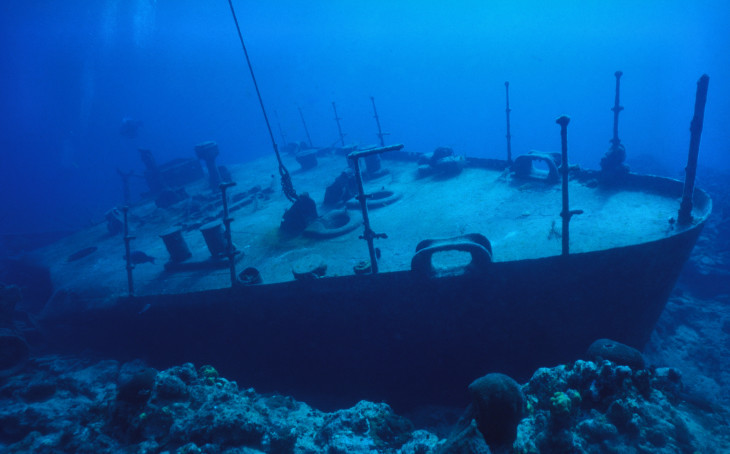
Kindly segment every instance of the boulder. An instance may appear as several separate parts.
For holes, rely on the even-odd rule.
[[[645,368],[645,362],[643,357],[639,350],[624,344],[608,339],[599,339],[592,343],[587,352],[587,358],[592,361],[597,362],[603,360],[607,360],[619,365],[629,366],[633,369],[641,369]]]
[[[490,373],[476,380],[469,385],[469,391],[471,395],[474,413],[477,421],[477,426],[489,446],[493,447],[512,444],[516,438],[518,425],[523,416],[525,403],[523,394],[520,385],[514,380],[506,375],[498,373]]]

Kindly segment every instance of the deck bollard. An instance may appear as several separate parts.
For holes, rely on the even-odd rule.
[[[226,241],[224,235],[223,226],[220,221],[214,221],[202,226],[200,230],[203,236],[209,251],[213,257],[219,257],[225,254],[226,250]]]
[[[192,255],[182,235],[182,230],[179,228],[172,228],[159,236],[162,238],[167,250],[170,255],[170,262],[180,263],[188,259],[193,256]]]

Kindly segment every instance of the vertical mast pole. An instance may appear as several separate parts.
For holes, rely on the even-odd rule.
[[[614,113],[613,133],[612,144],[612,149],[615,151],[620,145],[620,140],[618,136],[618,132],[619,114],[624,108],[620,104],[620,79],[622,75],[622,71],[616,71],[615,74],[616,81],[615,92],[615,104],[611,109]]]
[[[624,163],[626,156],[625,148],[621,143],[618,132],[619,126],[619,114],[624,109],[620,104],[620,80],[623,74],[621,70],[614,73],[616,79],[615,86],[615,96],[614,105],[611,109],[613,112],[613,134],[610,140],[610,147],[600,162],[601,170],[601,179],[602,183],[609,185],[615,184],[619,181],[623,180],[629,172],[629,168]]]
[[[677,220],[679,225],[689,225],[692,221],[693,193],[696,175],[698,157],[701,134],[703,129],[704,113],[706,102],[709,80],[709,76],[705,74],[700,77],[697,83],[697,87],[694,114],[690,127],[691,134],[689,152],[687,165],[685,170],[686,174],[684,189]]]
[[[374,113],[374,117],[376,121],[378,132],[377,137],[378,135],[380,147],[384,147],[385,146],[384,141],[384,136],[388,134],[389,133],[383,133],[381,127],[374,99],[372,96],[370,97],[373,108]]]
[[[302,112],[301,107],[297,106],[300,116],[306,135],[308,142],[310,148],[314,148],[312,142],[304,117]]]
[[[274,112],[276,119],[279,131],[282,141],[282,142],[285,146],[288,142],[287,138],[284,132],[278,115],[278,111],[274,110]]]
[[[342,132],[340,121],[341,119],[338,115],[335,102],[333,100],[332,105],[338,130],[338,132],[342,147],[344,147],[345,146],[344,135]]]

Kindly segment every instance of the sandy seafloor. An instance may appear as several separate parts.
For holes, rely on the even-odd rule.
[[[466,452],[715,453],[730,452],[730,177],[706,169],[701,185],[713,195],[714,211],[643,353],[647,367],[642,369],[605,361],[584,361],[538,370],[528,384],[520,384],[524,407],[517,426],[497,429],[513,433],[506,442],[485,441],[480,430],[488,417],[474,408],[429,408],[405,415],[396,414],[386,403],[360,402],[352,408],[326,413],[286,396],[260,395],[243,383],[236,383],[219,376],[213,366],[185,364],[159,372],[139,362],[121,364],[111,359],[55,355],[51,350],[34,345],[31,357],[21,370],[0,379],[0,452],[57,453],[67,452],[272,453],[455,453]],[[510,418],[493,415],[494,421],[505,421]]]

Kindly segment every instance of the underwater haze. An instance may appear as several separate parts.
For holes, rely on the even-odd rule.
[[[559,150],[558,115],[569,114],[570,161],[594,169],[610,144],[615,70],[622,70],[620,133],[632,169],[681,178],[687,152],[697,79],[705,72],[710,80],[699,166],[730,167],[730,32],[730,5],[724,1],[391,1],[356,1],[234,0],[240,25],[277,142],[307,140],[298,109],[303,112],[314,146],[330,146],[338,139],[331,102],[336,102],[346,141],[363,145],[378,143],[370,98],[374,96],[388,143],[404,143],[408,151],[429,152],[439,146],[453,147],[457,154],[501,158],[505,156],[505,80],[510,82],[513,153]],[[194,144],[213,139],[220,145],[222,163],[235,163],[270,154],[273,174],[277,164],[227,1],[167,0],[77,0],[69,2],[5,0],[0,7],[0,44],[4,60],[0,70],[0,133],[1,163],[0,234],[74,230],[101,219],[105,211],[122,202],[121,180],[116,171],[143,171],[137,148],[150,148],[158,161],[193,156]],[[136,134],[119,134],[124,118],[137,122]]]

